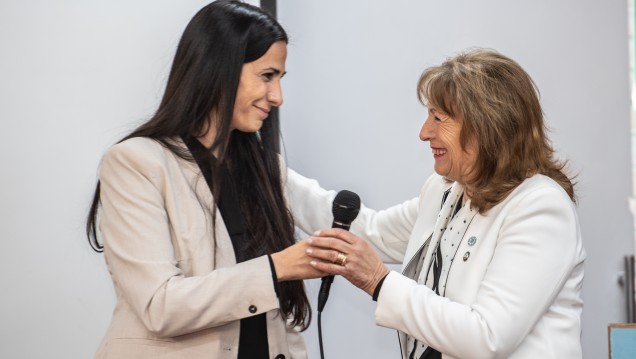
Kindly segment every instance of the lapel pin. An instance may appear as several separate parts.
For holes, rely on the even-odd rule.
[[[463,261],[467,261],[468,260],[470,256],[470,252],[466,252],[463,257]]]
[[[469,242],[467,242],[469,246],[471,246],[475,245],[475,244],[477,240],[478,239],[474,236],[471,236],[468,241]]]

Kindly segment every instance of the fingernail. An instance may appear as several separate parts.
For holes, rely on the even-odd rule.
[[[307,248],[306,251],[306,253],[311,254],[312,253],[312,249],[311,248]]]
[[[319,236],[320,232],[321,231],[317,231],[312,234],[315,236]]]
[[[309,237],[308,239],[307,237],[307,242],[308,244],[312,244],[313,241],[311,237]]]
[[[313,266],[317,265],[316,264],[316,261],[310,261],[310,265]]]

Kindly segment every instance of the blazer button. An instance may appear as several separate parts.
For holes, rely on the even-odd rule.
[[[286,358],[285,355],[281,354],[278,355],[274,358],[277,359],[284,359]]]
[[[250,305],[248,309],[251,314],[252,312],[252,314],[257,312],[257,307],[253,305]]]

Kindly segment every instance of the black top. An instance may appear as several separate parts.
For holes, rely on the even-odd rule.
[[[213,170],[221,170],[221,184],[219,197],[216,201],[232,241],[237,263],[252,259],[245,250],[253,239],[248,234],[243,218],[236,189],[228,169],[224,166],[218,166],[215,158],[195,137],[188,137],[182,139],[195,159],[211,191],[212,191],[212,176]],[[240,329],[238,359],[256,359],[269,357],[267,334],[266,313],[240,319]],[[275,280],[275,273],[270,257],[270,265]],[[273,286],[278,290],[276,279]]]

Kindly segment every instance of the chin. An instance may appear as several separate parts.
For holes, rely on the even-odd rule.
[[[262,120],[256,120],[254,121],[249,123],[243,124],[245,125],[235,127],[235,129],[241,132],[248,133],[253,133],[257,132],[262,128],[263,122]]]
[[[449,171],[441,171],[437,169],[435,169],[435,172],[439,175],[445,178],[450,181],[456,181],[456,180]]]
[[[262,122],[258,125],[253,127],[251,132],[257,132],[261,130],[262,126]]]

